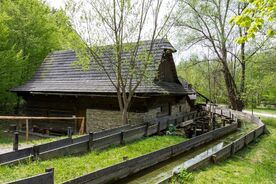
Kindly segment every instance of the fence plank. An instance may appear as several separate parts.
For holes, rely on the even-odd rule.
[[[42,174],[27,178],[11,182],[5,184],[54,184],[54,171],[53,169],[49,169],[45,172],[47,173]]]

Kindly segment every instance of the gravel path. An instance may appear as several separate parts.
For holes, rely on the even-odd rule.
[[[7,152],[11,152],[13,149],[13,145],[8,145],[10,146],[5,146],[1,147],[0,145],[0,154],[7,153]],[[25,148],[33,146],[33,144],[21,144],[23,145],[19,145],[19,150]]]
[[[272,118],[276,118],[276,115],[271,114],[267,113],[253,112],[254,115],[258,116],[262,116]],[[251,111],[243,110],[243,112],[250,114],[252,114],[252,112]]]

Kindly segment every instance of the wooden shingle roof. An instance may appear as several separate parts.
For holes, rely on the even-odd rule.
[[[95,63],[91,61],[90,69],[84,72],[81,67],[75,67],[73,64],[77,59],[75,51],[69,50],[64,51],[56,51],[49,54],[43,62],[31,80],[22,85],[11,90],[11,91],[21,93],[30,93],[34,92],[45,93],[74,93],[97,94],[116,93],[115,89],[112,85],[104,71],[99,70]],[[147,93],[148,94],[183,94],[194,93],[189,88],[183,87],[180,83],[176,83],[160,81],[155,81],[153,77],[149,82],[144,82],[137,88],[136,93],[141,94]],[[175,51],[175,50],[168,40],[163,39],[161,40],[155,40],[153,47],[152,53],[155,62],[161,62],[162,56],[165,50],[170,50]],[[106,53],[101,56],[105,63],[111,66],[109,68],[111,77],[115,77],[112,74],[112,61],[106,56],[111,53]],[[151,41],[143,41],[139,49],[149,49]],[[126,59],[131,55],[128,53],[124,53],[123,58]],[[156,67],[153,67],[149,70],[156,70]]]

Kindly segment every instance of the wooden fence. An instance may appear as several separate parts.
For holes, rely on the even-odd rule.
[[[81,124],[80,133],[83,134],[84,132],[84,126],[85,118],[83,117],[36,117],[20,116],[0,116],[0,120],[24,120],[25,122],[26,130],[25,135],[26,133],[26,141],[28,141],[29,137],[29,120],[81,120]]]
[[[84,183],[94,184],[115,182],[116,181],[123,178],[147,168],[185,152],[191,149],[199,146],[213,140],[232,132],[238,128],[236,123],[212,131],[193,138],[187,141],[156,151],[133,159],[124,161],[124,162],[102,169],[82,176],[69,181],[64,182],[64,184],[86,184]],[[51,173],[47,173],[39,175],[24,179],[9,183],[7,184],[37,184],[35,183],[44,184],[49,184],[53,183],[53,172]]]
[[[35,176],[27,178],[20,180],[15,181],[7,183],[8,184],[54,184],[54,169],[52,168],[50,169],[46,169],[44,174],[42,174]]]
[[[193,138],[191,139],[175,145],[159,150],[142,156],[129,160],[123,162],[91,173],[87,174],[75,179],[66,182],[63,184],[81,184],[90,183],[88,184],[109,183],[114,182],[118,180],[140,171],[146,168],[148,168],[156,164],[171,158],[182,153],[199,146],[203,144],[218,138],[231,132],[237,130],[237,124],[235,123],[222,128],[217,129],[212,131]]]
[[[181,168],[190,171],[196,170],[200,168],[204,167],[210,164],[214,163],[214,164],[226,159],[240,150],[252,142],[257,138],[263,134],[265,133],[265,126],[260,119],[259,119],[252,115],[229,109],[224,109],[213,106],[211,108],[210,106],[205,109],[214,113],[228,117],[233,117],[257,124],[259,126],[258,127],[238,139],[227,145],[222,148],[216,152],[208,156],[202,158],[195,163],[188,165],[184,168]],[[164,179],[164,180],[158,183],[162,184],[167,183],[173,175],[169,177]]]
[[[20,162],[19,161],[23,162],[27,160],[34,160],[38,158],[43,159],[48,159],[60,156],[82,153],[86,152],[92,149],[103,149],[112,145],[116,145],[135,140],[140,138],[158,133],[158,132],[166,129],[170,123],[177,124],[187,120],[196,118],[201,116],[207,112],[201,111],[203,112],[192,112],[175,117],[169,117],[171,116],[156,119],[156,123],[150,124],[143,124],[132,126],[128,125],[113,129],[103,131],[99,132],[91,133],[87,135],[72,139],[73,138],[68,138],[39,145],[36,145],[32,147],[10,152],[6,153],[0,155],[0,165],[3,165]]]
[[[82,176],[66,182],[63,184],[80,184],[107,183],[114,182],[149,167],[178,155],[198,146],[202,145],[208,142],[219,138],[237,129],[238,125],[235,123],[212,131],[193,138],[189,140],[151,153],[129,160],[123,162],[88,174]],[[238,151],[265,132],[265,126],[258,118],[252,117],[248,118],[249,116],[243,113],[232,111],[230,115],[229,111],[220,110],[225,116],[230,117],[236,116],[240,118],[245,118],[245,120],[249,120],[259,125],[259,127],[245,135],[208,157],[203,159],[187,168],[189,170],[193,170],[211,163],[215,163],[230,156]],[[78,144],[73,144],[60,152],[61,153],[68,151],[71,152],[77,148],[83,150],[85,150],[96,147],[102,148],[106,145],[110,144],[110,140],[114,139],[118,144],[132,139],[132,133],[143,133],[146,135],[151,133],[149,132],[156,132],[163,129],[164,124],[159,121],[157,125],[143,126],[110,135],[100,138],[94,139],[93,134],[90,134],[89,138],[90,142],[88,141],[81,142]],[[36,182],[29,182],[33,179],[42,177],[41,175],[22,180],[17,184],[34,183]],[[97,147],[97,140],[102,139],[103,143],[99,143]],[[49,152],[55,155],[59,151]],[[177,118],[173,121],[176,123],[178,122]],[[166,123],[171,122],[168,119]],[[215,113],[219,111],[211,111]],[[43,184],[42,182],[37,182]]]

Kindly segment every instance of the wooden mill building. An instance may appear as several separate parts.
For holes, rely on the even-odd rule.
[[[78,60],[75,52],[71,50],[56,51],[49,54],[39,68],[31,80],[24,84],[11,90],[14,91],[26,101],[25,110],[26,115],[41,116],[82,116],[86,117],[86,131],[94,131],[116,127],[122,125],[121,120],[121,114],[119,111],[118,101],[115,88],[113,87],[106,74],[91,62],[89,71],[83,71],[81,67],[77,67],[72,64]],[[138,87],[132,102],[129,114],[129,123],[133,124],[153,121],[154,118],[188,112],[191,110],[194,99],[189,99],[189,95],[196,93],[186,84],[183,85],[178,79],[173,54],[176,50],[167,39],[154,40],[152,52],[153,58],[158,67],[152,67],[151,70],[157,73],[149,81],[144,83]],[[68,122],[56,122],[40,123],[36,122],[37,126],[48,127],[57,127],[66,129],[68,126]],[[140,44],[139,49],[147,49],[151,46],[151,41],[144,41]],[[101,55],[102,60],[112,65],[108,57],[109,53]],[[74,128],[78,129],[82,126],[78,123]],[[125,58],[129,57],[129,54],[123,53]]]

